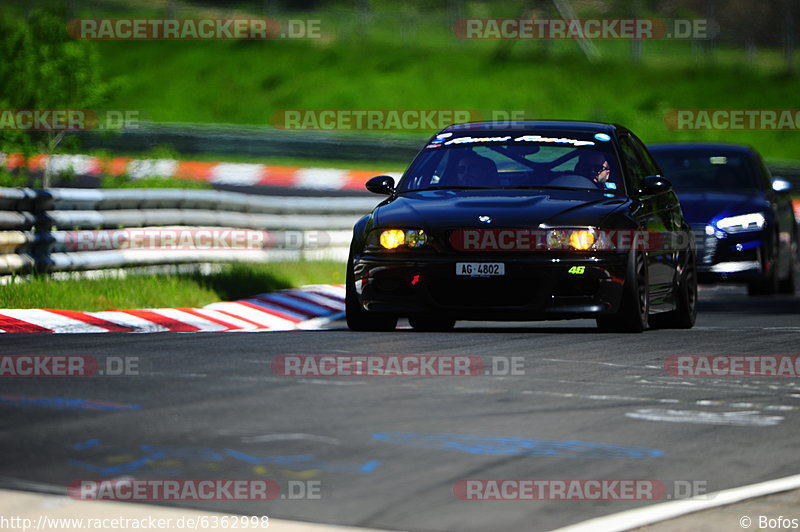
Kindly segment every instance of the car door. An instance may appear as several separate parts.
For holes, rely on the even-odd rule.
[[[643,191],[643,180],[645,176],[658,174],[657,168],[639,140],[631,133],[620,135],[620,145],[623,161],[632,180],[632,194],[638,201],[634,201],[632,216],[637,220],[639,227],[653,235],[648,242],[648,269],[651,309],[671,304],[666,300],[671,296],[674,276],[676,271],[675,256],[668,238],[657,238],[671,234],[675,230],[672,212],[677,202],[675,194],[671,191],[652,194]]]

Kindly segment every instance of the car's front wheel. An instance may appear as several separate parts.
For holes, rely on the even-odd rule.
[[[775,294],[779,288],[779,284],[775,262],[769,266],[769,271],[757,279],[748,283],[747,290],[749,296],[758,296]]]
[[[789,261],[788,274],[787,278],[779,281],[778,286],[778,293],[783,294],[794,295],[796,290],[795,273],[795,267],[797,251],[797,244],[793,241],[790,247],[790,257]]]
[[[767,256],[762,258],[761,267],[763,274],[757,279],[748,283],[747,290],[749,296],[771,295],[777,293],[779,289],[778,256],[778,249],[774,246],[771,256],[771,260],[767,260]],[[777,242],[777,236],[774,236],[774,242]]]
[[[372,313],[364,310],[359,302],[355,289],[355,280],[353,270],[352,254],[348,261],[346,277],[346,296],[345,300],[346,322],[349,329],[355,331],[390,331],[396,328],[398,317],[393,315],[380,313]]]
[[[666,312],[652,316],[649,321],[651,326],[655,328],[669,328],[688,329],[693,327],[696,321],[697,309],[697,280],[694,257],[689,257],[686,265],[680,277],[675,296],[676,306],[673,311]]]
[[[644,253],[630,252],[626,277],[624,284],[622,298],[618,312],[614,315],[597,317],[596,321],[598,328],[603,331],[612,332],[641,333],[648,327],[649,303],[649,282],[647,270],[647,261]]]

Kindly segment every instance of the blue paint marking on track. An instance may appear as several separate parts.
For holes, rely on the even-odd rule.
[[[242,452],[231,449],[225,449],[225,453],[229,456],[254,465],[273,464],[289,465],[313,461],[315,459],[315,455],[311,454],[284,456],[274,456],[254,457]]]
[[[162,453],[165,457],[176,458],[195,458],[204,461],[212,461],[216,462],[224,460],[224,455],[212,449],[203,447],[194,447],[163,445],[140,445],[139,450],[146,453]]]
[[[125,404],[96,401],[84,399],[53,397],[6,396],[0,396],[0,403],[7,404],[13,406],[42,406],[60,409],[93,410],[112,411],[140,410],[141,406],[137,404]]]
[[[594,458],[650,458],[662,456],[664,451],[652,448],[633,446],[623,446],[573,440],[538,440],[529,438],[484,436],[478,435],[450,434],[384,433],[374,433],[371,438],[380,441],[418,447],[451,450],[473,454],[528,456],[548,456]]]
[[[99,446],[101,445],[101,440],[96,438],[95,439],[85,440],[87,441],[77,443],[72,445],[72,448],[76,450],[83,450]]]
[[[158,453],[151,455],[142,457],[123,464],[105,467],[101,467],[79,460],[72,458],[68,459],[70,463],[101,475],[108,476],[130,473],[138,470],[145,466],[152,461],[161,460],[167,457],[162,453]]]
[[[338,464],[324,463],[317,466],[316,468],[323,471],[332,472],[348,472],[371,473],[382,463],[380,460],[371,460],[360,466],[355,466],[348,464]]]
[[[199,463],[221,462],[226,459],[232,459],[244,464],[257,465],[275,465],[290,471],[294,470],[315,469],[322,471],[370,474],[383,462],[379,460],[371,460],[362,464],[341,462],[331,462],[320,460],[313,454],[257,456],[233,449],[224,449],[219,451],[206,447],[163,445],[140,445],[132,448],[122,447],[106,447],[100,439],[92,439],[72,444],[68,447],[78,451],[88,451],[95,455],[93,461],[101,461],[100,465],[75,458],[70,458],[68,463],[103,476],[112,476],[145,470],[148,474],[158,473],[163,474],[176,474],[188,465],[188,461]],[[129,455],[127,462],[110,465],[102,463],[103,457],[119,456]],[[180,468],[158,468],[158,460],[175,459],[180,460]]]

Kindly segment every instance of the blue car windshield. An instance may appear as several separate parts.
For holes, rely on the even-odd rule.
[[[662,170],[664,175],[678,192],[716,191],[756,189],[758,185],[755,172],[750,157],[742,153],[667,151],[654,150],[652,153]]]
[[[543,188],[569,188],[617,193],[623,190],[622,179],[616,159],[608,144],[604,144],[602,150],[595,146],[579,146],[558,144],[512,143],[477,143],[469,145],[459,144],[451,146],[430,144],[405,174],[398,186],[398,192],[437,189]]]

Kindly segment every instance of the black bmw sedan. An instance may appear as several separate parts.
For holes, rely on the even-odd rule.
[[[649,327],[691,328],[695,322],[697,287],[693,236],[674,193],[641,141],[623,126],[598,123],[544,121],[471,123],[450,126],[430,138],[397,184],[388,175],[369,179],[366,189],[389,197],[355,224],[346,277],[346,316],[350,330],[382,331],[394,329],[399,317],[406,317],[416,330],[448,330],[459,320],[514,321],[594,318],[601,330],[639,333]]]
[[[676,190],[684,213],[696,235],[698,279],[701,283],[727,282],[747,283],[749,295],[764,295],[778,293],[791,294],[795,292],[794,266],[797,252],[798,230],[792,207],[791,185],[788,181],[777,178],[773,180],[759,153],[749,146],[717,143],[652,144],[649,149]]]

